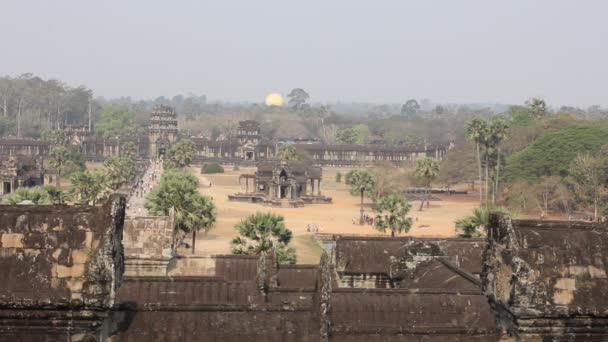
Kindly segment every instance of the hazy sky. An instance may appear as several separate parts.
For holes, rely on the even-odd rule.
[[[520,0],[498,1],[484,0],[356,1],[318,0],[296,1],[237,1],[69,0],[0,0],[0,74],[14,75],[29,72],[48,78],[56,78],[74,85],[83,84],[93,89],[97,95],[145,97],[170,96],[180,93],[206,94],[210,100],[261,102],[267,92],[276,91],[285,94],[295,87],[302,87],[310,93],[313,101],[402,102],[410,98],[428,98],[434,101],[521,103],[531,96],[545,97],[551,105],[608,105],[607,83],[608,79],[608,0]]]

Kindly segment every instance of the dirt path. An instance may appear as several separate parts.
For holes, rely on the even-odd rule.
[[[234,225],[247,215],[260,211],[277,213],[285,216],[286,226],[294,232],[294,238],[291,244],[298,251],[298,263],[318,263],[319,253],[311,252],[310,241],[306,236],[312,234],[306,231],[307,224],[314,223],[318,226],[321,233],[377,235],[381,234],[370,226],[352,225],[352,217],[359,217],[360,197],[350,195],[346,184],[335,182],[336,168],[324,168],[323,193],[333,198],[333,204],[324,204],[308,205],[303,208],[275,208],[256,204],[228,201],[228,195],[241,191],[238,181],[239,174],[255,172],[255,168],[243,168],[239,171],[232,171],[232,166],[225,166],[225,174],[201,175],[199,168],[192,167],[188,170],[200,180],[200,191],[204,194],[212,197],[218,209],[218,223],[208,234],[197,239],[197,254],[207,255],[229,253],[230,240],[237,235]],[[417,211],[418,207],[414,202],[410,215],[418,218],[408,235],[419,236],[447,237],[455,235],[454,221],[470,213],[476,206],[475,196],[453,196],[453,198],[431,203],[431,207],[421,212]],[[371,208],[365,207],[366,212],[371,212]],[[344,175],[349,169],[341,170]],[[208,187],[210,180],[213,186]]]

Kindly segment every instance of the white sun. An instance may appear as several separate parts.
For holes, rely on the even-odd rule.
[[[268,106],[282,106],[284,102],[283,96],[281,94],[277,93],[271,93],[266,96],[265,100],[265,104]]]

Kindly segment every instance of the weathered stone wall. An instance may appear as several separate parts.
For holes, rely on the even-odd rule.
[[[68,335],[74,340],[84,339],[89,334],[97,334],[109,309],[113,306],[117,289],[120,285],[123,269],[122,231],[124,218],[125,200],[121,197],[115,197],[103,206],[36,206],[24,205],[12,206],[0,205],[0,272],[5,280],[0,282],[0,337],[15,332],[27,336],[65,340]]]
[[[489,233],[489,245],[484,258],[483,287],[490,300],[499,323],[509,330],[513,335],[523,339],[547,339],[567,337],[573,340],[608,340],[608,253],[608,226],[584,222],[522,220],[511,220],[508,216],[496,215],[491,218]]]
[[[175,256],[175,223],[174,214],[168,216],[156,217],[127,217],[125,224],[123,243],[125,250],[125,275],[130,276],[162,276],[167,275],[169,264]]]

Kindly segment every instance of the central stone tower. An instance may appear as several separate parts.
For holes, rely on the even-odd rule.
[[[156,105],[153,109],[150,117],[149,128],[149,144],[150,148],[149,155],[152,158],[158,158],[164,155],[168,150],[171,144],[177,140],[178,134],[178,125],[175,111],[172,106],[160,105]]]

